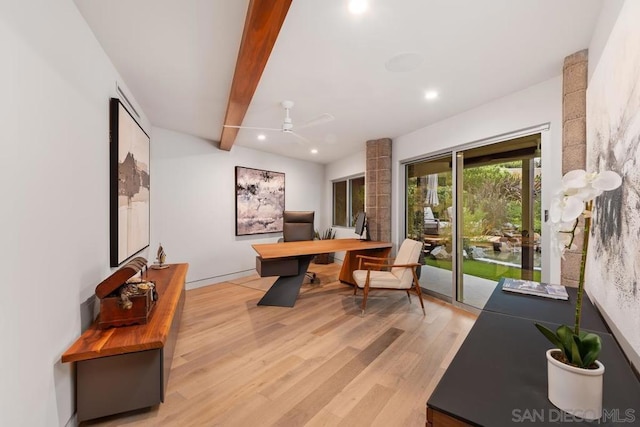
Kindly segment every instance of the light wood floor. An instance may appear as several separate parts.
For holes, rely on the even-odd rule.
[[[401,426],[425,426],[425,403],[475,320],[475,316],[436,300],[425,298],[426,317],[414,295],[410,304],[404,292],[372,291],[364,318],[360,314],[361,292],[354,300],[352,288],[337,281],[339,265],[322,266],[312,264],[311,269],[318,273],[322,284],[304,285],[294,308],[255,306],[273,280],[254,276],[188,291],[164,404],[152,408],[87,422],[82,425],[119,426]]]

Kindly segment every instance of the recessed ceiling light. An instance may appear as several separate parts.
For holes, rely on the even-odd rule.
[[[259,134],[257,137],[258,140],[262,140],[261,141],[266,139],[266,136],[263,134]]]
[[[311,154],[317,154],[318,152],[318,150],[314,148],[315,149],[311,149]]]
[[[425,98],[428,100],[433,100],[437,99],[439,95],[437,91],[431,90],[425,92]]]
[[[349,10],[352,14],[357,15],[364,13],[368,8],[368,4],[367,0],[349,0],[348,7]]]

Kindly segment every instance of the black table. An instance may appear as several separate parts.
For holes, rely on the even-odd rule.
[[[528,295],[502,291],[502,280],[498,283],[482,311],[500,313],[540,321],[547,321],[560,324],[565,324],[571,327],[574,325],[575,308],[577,295],[577,289],[568,287],[569,300],[565,301],[545,298],[538,296]],[[581,328],[599,333],[611,333],[600,314],[584,294],[582,310]]]
[[[598,331],[604,345],[599,360],[605,365],[603,409],[603,418],[598,421],[588,422],[577,419],[559,410],[547,400],[547,365],[545,351],[552,346],[533,325],[537,321],[554,330],[558,325],[556,319],[573,318],[573,306],[567,302],[520,295],[512,295],[496,290],[487,305],[488,309],[482,312],[427,403],[435,427],[442,425],[454,426],[473,425],[497,427],[522,424],[529,425],[556,425],[564,422],[573,425],[627,425],[640,425],[640,382],[633,372],[612,335]],[[596,330],[602,329],[592,317],[588,314],[590,324]],[[583,305],[590,306],[586,313],[597,313],[589,301],[585,300]],[[522,309],[526,317],[515,316],[518,306]],[[445,417],[448,424],[441,424],[436,420]],[[560,307],[564,307],[572,313],[565,315]],[[495,312],[502,307],[507,314]],[[546,321],[545,316],[551,317],[552,322]],[[507,304],[512,299],[514,304]]]

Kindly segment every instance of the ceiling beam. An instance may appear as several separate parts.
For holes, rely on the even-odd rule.
[[[289,9],[292,0],[251,0],[249,4],[229,98],[224,123],[228,126],[240,126],[247,111],[282,25]],[[234,143],[238,132],[237,128],[223,127],[220,142],[220,149],[229,151]]]

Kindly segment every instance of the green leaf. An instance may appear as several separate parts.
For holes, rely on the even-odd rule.
[[[562,325],[556,329],[556,334],[562,344],[562,348],[564,352],[566,357],[571,360],[572,358],[572,348],[575,343],[573,339],[574,333],[567,325]]]
[[[597,359],[601,350],[602,346],[600,337],[598,335],[591,333],[585,333],[584,336],[581,332],[580,342],[583,365],[582,367],[586,368],[587,367],[594,363]]]
[[[576,335],[572,334],[571,353],[570,362],[575,365],[579,367],[584,367],[584,363],[583,363],[578,343],[580,342],[580,338]]]
[[[535,324],[536,328],[555,346],[561,350],[564,351],[563,345],[562,344],[560,340],[553,331],[540,324],[536,323]]]

